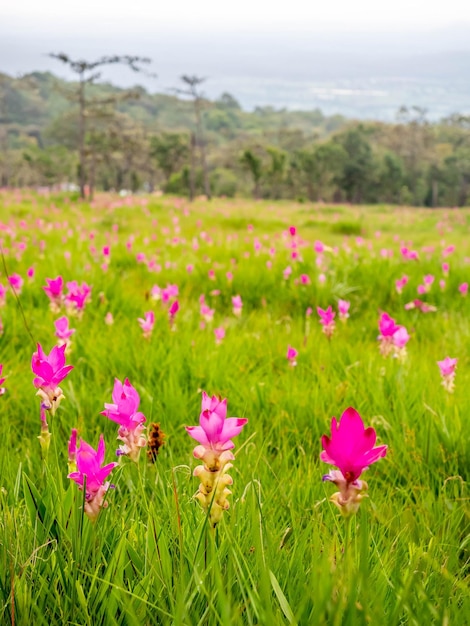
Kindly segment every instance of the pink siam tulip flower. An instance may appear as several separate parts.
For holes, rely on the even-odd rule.
[[[283,276],[284,280],[288,280],[288,279],[292,273],[292,268],[289,266],[287,266],[283,271]]]
[[[340,299],[338,301],[338,309],[340,321],[345,322],[349,316],[350,303],[351,302]]]
[[[444,291],[446,287],[446,281],[444,279],[440,279],[439,282],[439,286],[442,291]]]
[[[222,400],[214,396],[210,397],[203,391],[202,398],[202,410],[200,415],[199,426],[186,427],[188,434],[199,443],[194,450],[194,458],[202,459],[210,471],[218,471],[226,462],[234,460],[234,456],[230,451],[234,446],[232,438],[239,434],[248,420],[246,418],[226,417],[227,411],[227,399]]]
[[[309,285],[311,284],[311,280],[309,276],[305,274],[301,274],[300,279],[301,284],[304,285]]]
[[[70,338],[77,330],[73,328],[69,328],[69,319],[65,316],[60,317],[62,318],[57,319],[54,323],[56,331],[55,334],[59,340],[59,346],[65,344],[66,346],[70,345]]]
[[[376,439],[375,430],[371,427],[365,429],[364,424],[358,412],[350,406],[343,412],[339,424],[334,416],[331,425],[331,437],[323,435],[321,440],[323,449],[319,458],[324,462],[340,468],[324,476],[323,480],[330,481],[336,484],[340,490],[331,497],[332,502],[339,508],[343,515],[347,516],[356,513],[368,487],[366,482],[359,479],[363,471],[381,458],[385,457],[387,450],[387,445],[375,447]]]
[[[290,366],[294,367],[298,364],[297,363],[296,359],[298,355],[298,351],[294,348],[289,345],[287,351],[287,353],[286,357],[288,361]]]
[[[171,305],[168,311],[170,324],[170,327],[174,327],[173,326],[175,322],[176,315],[180,309],[178,300],[175,300]]]
[[[317,312],[320,318],[319,322],[323,327],[323,331],[326,336],[330,339],[334,332],[335,328],[335,323],[334,319],[336,315],[331,306],[330,306],[325,310],[317,306]]]
[[[380,351],[383,356],[386,357],[393,353],[394,356],[403,359],[406,357],[406,349],[405,347],[409,339],[409,336],[405,327],[396,324],[395,320],[386,313],[383,313],[379,319],[379,334],[378,339],[380,343]]]
[[[227,411],[227,399],[221,400],[215,396],[210,397],[203,391],[202,400],[202,410],[199,421],[199,426],[186,427],[188,434],[199,443],[194,450],[194,456],[202,460],[204,464],[195,468],[194,473],[200,480],[199,490],[195,497],[198,499],[205,512],[208,512],[211,524],[214,528],[222,517],[223,511],[229,508],[227,497],[230,493],[228,486],[232,484],[232,479],[227,472],[232,466],[231,462],[235,458],[231,450],[234,446],[232,438],[239,434],[248,420],[244,418],[226,417]]]
[[[320,285],[324,285],[326,281],[326,275],[324,273],[320,273],[318,276],[318,280]]]
[[[2,386],[6,379],[6,377],[2,377],[3,365],[4,364],[0,364],[0,396],[4,395],[6,391],[6,388]]]
[[[243,305],[242,299],[240,295],[234,295],[236,296],[232,296],[232,310],[234,315],[238,317],[241,317]]]
[[[214,329],[214,332],[216,341],[216,345],[220,345],[225,337],[226,332],[224,328],[223,327],[219,327]]]
[[[398,278],[395,282],[395,287],[397,291],[397,293],[401,293],[408,282],[408,277],[405,273],[401,278]]]
[[[466,282],[464,283],[462,283],[458,288],[459,291],[461,295],[465,297],[468,293],[468,283]]]
[[[155,320],[155,315],[153,311],[149,311],[144,314],[144,318],[137,318],[142,330],[144,338],[148,339],[151,337],[154,326]]]
[[[406,358],[407,354],[406,346],[410,338],[406,328],[404,326],[400,326],[398,330],[394,334],[392,338],[394,350],[394,356],[403,362]]]
[[[321,241],[317,240],[314,243],[314,250],[315,252],[320,254],[324,252],[325,251],[325,247],[323,243]]]
[[[426,286],[431,286],[434,282],[435,278],[433,275],[429,274],[427,274],[426,276],[425,274],[423,281]]]
[[[313,312],[313,311],[312,307],[308,307],[305,314],[307,318],[311,317],[311,316]]]
[[[85,500],[85,512],[91,521],[95,522],[100,512],[101,508],[106,508],[109,504],[104,500],[107,491],[111,485],[105,481],[111,472],[118,464],[115,462],[103,465],[105,454],[105,445],[103,436],[101,434],[97,450],[93,449],[88,443],[83,440],[80,441],[80,445],[76,452],[76,460],[77,470],[68,474],[68,478],[74,481],[79,486],[80,490],[86,489]]]
[[[58,385],[64,380],[74,366],[65,366],[65,345],[60,347],[56,346],[52,349],[49,355],[45,354],[40,344],[38,342],[38,349],[33,355],[31,364],[33,372],[36,376],[33,381],[34,386],[38,389],[37,395],[42,399],[42,408],[49,410],[54,414],[64,396],[62,391]]]
[[[418,260],[419,258],[418,252],[413,250],[409,250],[406,246],[402,246],[400,251],[401,251],[402,256],[407,260]]]
[[[445,262],[443,263],[442,264],[442,269],[444,276],[448,276],[450,268],[450,267],[449,263]]]
[[[30,267],[29,269],[28,267],[27,274],[28,278],[31,279],[34,277],[35,271],[34,267]]]
[[[297,231],[295,226],[291,226],[290,228],[289,226],[289,232],[292,237],[295,237]]]
[[[450,393],[454,392],[455,384],[454,382],[455,378],[455,372],[457,364],[458,358],[453,358],[447,357],[441,361],[437,361],[440,371],[442,379],[442,384],[446,390]]]
[[[417,293],[420,295],[426,294],[428,290],[426,286],[427,285],[418,285],[417,289]]]
[[[137,461],[140,453],[140,449],[148,444],[144,435],[143,437],[144,424],[146,419],[143,413],[139,412],[140,397],[137,391],[126,378],[123,383],[116,378],[112,394],[113,403],[109,404],[105,403],[105,411],[100,413],[120,425],[117,439],[123,442],[116,453],[119,457],[125,455],[130,457],[133,461]]]
[[[201,316],[207,324],[208,323],[212,323],[215,312],[215,309],[210,308],[207,304],[203,303],[201,303],[200,308],[200,312]]]
[[[443,250],[442,255],[445,258],[450,255],[455,251],[455,246],[453,245],[449,245]]]
[[[62,303],[63,297],[63,286],[64,284],[62,276],[59,276],[55,279],[46,278],[47,286],[44,286],[43,289],[49,298],[50,302],[50,306],[53,311],[56,312],[60,309]]]
[[[91,287],[85,281],[80,287],[76,281],[72,281],[67,283],[68,292],[65,297],[66,306],[71,313],[77,312],[80,317],[82,315],[86,305],[91,299]]]
[[[15,292],[19,295],[21,294],[22,288],[24,282],[22,277],[18,274],[14,273],[8,277],[8,281]]]

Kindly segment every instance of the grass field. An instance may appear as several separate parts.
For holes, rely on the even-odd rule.
[[[0,193],[0,233],[4,254],[0,282],[5,288],[0,349],[2,373],[0,481],[0,623],[21,625],[86,624],[278,625],[461,625],[470,623],[469,578],[470,308],[463,284],[470,282],[470,210],[358,207],[219,200],[190,204],[173,198],[100,196],[92,206],[60,196],[43,196],[21,191]],[[235,441],[230,507],[214,531],[195,496],[199,483],[192,470],[200,463],[193,455],[194,442],[183,427],[198,424],[202,391],[228,399],[228,415],[249,419]],[[379,445],[388,444],[387,455],[363,474],[370,488],[356,515],[346,519],[330,499],[336,488],[321,477],[333,468],[320,461],[321,435],[330,433],[330,421],[351,405],[376,432]],[[58,276],[91,286],[91,296],[80,317],[68,310],[70,326],[76,329],[66,361],[75,367],[61,384],[65,398],[53,417],[48,411],[50,443],[47,455],[40,445],[40,401],[32,383],[31,358],[38,342],[48,354],[56,343],[54,323],[66,310],[52,311],[43,285]],[[100,413],[111,400],[114,380],[127,377],[140,394],[140,408],[149,423],[158,422],[167,437],[154,464],[143,449],[137,461],[117,456],[117,424]],[[95,448],[102,432],[106,443],[106,462],[118,461],[109,479],[113,484],[95,524],[84,513],[84,492],[69,478],[67,446],[72,427]],[[384,357],[380,349],[378,319],[385,311],[410,333],[405,355]],[[337,309],[339,298],[350,302],[349,319],[338,320],[331,340],[322,331],[316,307]],[[437,362],[448,356],[458,359],[453,394],[443,387]],[[179,309],[171,319],[162,289],[176,284]],[[156,324],[146,338],[137,320],[153,310]],[[436,309],[428,312],[406,305],[418,299]],[[295,367],[286,358],[288,345],[298,350]],[[410,279],[399,294],[394,283],[405,274]],[[231,297],[240,295],[243,307],[235,315]],[[16,281],[16,297],[7,280],[17,274],[25,281]],[[216,342],[215,328],[224,328],[225,336]],[[201,315],[201,295],[207,308]]]

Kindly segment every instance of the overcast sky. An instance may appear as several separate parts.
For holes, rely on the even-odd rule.
[[[240,97],[243,105],[250,106],[272,102],[278,105],[295,106],[293,94],[300,80],[306,88],[323,81],[373,80],[398,76],[410,81],[406,71],[410,68],[427,79],[434,80],[430,73],[437,69],[442,76],[462,82],[470,63],[470,0],[285,0],[281,2],[269,0],[126,0],[5,0],[0,7],[0,70],[14,76],[34,71],[51,71],[64,78],[73,77],[65,66],[47,56],[51,52],[65,52],[73,58],[92,60],[102,55],[125,54],[151,57],[158,79],[144,77],[119,66],[105,69],[103,78],[125,87],[139,83],[151,91],[167,91],[176,85],[182,73],[207,76],[206,92],[211,98],[227,90]],[[441,53],[449,53],[447,59],[437,58]]]

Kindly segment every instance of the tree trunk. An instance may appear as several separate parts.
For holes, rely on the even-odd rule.
[[[190,138],[190,160],[189,183],[189,197],[190,201],[193,201],[195,197],[195,154],[196,138],[194,133],[191,133]]]
[[[211,193],[208,170],[206,159],[205,146],[205,141],[200,110],[199,105],[199,98],[195,98],[195,106],[197,125],[198,136],[202,167],[203,167],[204,189],[207,199],[211,200]]]
[[[80,195],[83,200],[86,196],[85,189],[86,180],[85,165],[85,135],[86,131],[85,124],[85,84],[83,79],[83,75],[80,75],[79,104],[79,160],[80,166],[79,179]]]

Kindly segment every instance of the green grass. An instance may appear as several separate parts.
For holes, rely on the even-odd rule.
[[[0,313],[5,330],[0,339],[0,355],[7,391],[1,402],[0,624],[184,625],[275,624],[323,625],[464,625],[470,616],[469,579],[470,357],[469,300],[458,294],[458,285],[470,278],[468,227],[469,211],[398,209],[391,207],[348,207],[228,200],[189,204],[169,198],[122,200],[104,195],[91,207],[60,196],[41,197],[29,192],[2,193],[2,235],[7,271],[26,277],[20,300],[27,326],[11,291]],[[67,443],[72,426],[94,447],[104,432],[108,462],[115,458],[116,425],[99,414],[110,398],[114,379],[127,377],[141,394],[141,408],[149,422],[158,421],[168,438],[154,466],[143,453],[137,465],[125,458],[110,477],[117,488],[108,492],[108,506],[93,526],[82,512],[83,495],[67,477]],[[197,462],[184,426],[198,423],[202,390],[227,397],[229,413],[250,420],[236,441],[231,507],[214,534],[193,496],[199,486],[191,474]],[[66,397],[50,424],[52,435],[48,458],[43,460],[39,443],[39,402],[32,384],[31,355],[38,340],[48,353],[55,343],[54,319],[41,285],[58,275],[93,285],[92,300],[81,319],[69,317],[76,330],[68,362],[76,366],[62,386]],[[329,467],[319,461],[320,437],[347,406],[354,406],[389,447],[387,457],[364,473],[370,491],[349,527],[329,499],[335,487],[320,480]],[[378,353],[377,319],[385,310],[411,333],[406,362],[384,358]],[[335,304],[341,296],[351,301],[350,320],[338,326],[330,343],[322,333],[315,309]],[[180,308],[173,331],[162,303],[148,300],[152,285],[178,284]],[[423,297],[439,309],[428,315],[404,309],[427,272],[437,276],[430,295]],[[441,385],[436,361],[448,355],[459,358],[455,394],[449,395]],[[456,245],[445,291],[439,289],[443,246]],[[152,308],[157,318],[152,338],[144,341],[136,319]],[[200,329],[199,295],[217,309],[213,325]],[[288,227],[297,225],[301,260],[292,260]],[[404,262],[399,251],[402,242],[420,251],[420,262]],[[331,248],[319,269],[313,243],[318,239]],[[240,294],[245,305],[240,320],[231,313],[231,295]],[[139,251],[163,267],[156,274],[135,259]],[[101,248],[111,244],[111,263],[107,272],[101,271]],[[285,362],[288,343],[300,350],[295,369]],[[395,292],[394,281],[405,273],[411,278],[402,295]],[[225,325],[227,337],[216,347],[212,327]],[[311,285],[295,284],[303,272],[311,277]],[[114,313],[114,326],[103,323],[107,311]],[[281,275],[288,264],[294,271],[287,281]],[[25,271],[33,265],[37,273],[29,282]],[[317,280],[321,270],[327,278],[323,286]],[[381,249],[393,250],[393,256],[381,256]],[[215,269],[216,280],[209,280],[208,269]],[[254,238],[263,244],[256,254]],[[0,282],[7,283],[3,267]]]

